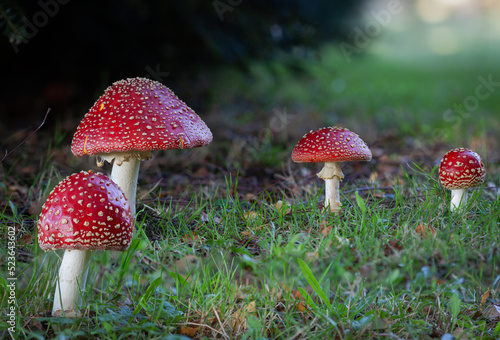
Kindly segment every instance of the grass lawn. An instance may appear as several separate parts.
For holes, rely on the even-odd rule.
[[[32,339],[180,339],[184,338],[303,339],[434,339],[499,338],[500,330],[499,158],[497,151],[499,97],[493,93],[466,116],[460,108],[468,96],[474,96],[481,77],[500,80],[491,64],[433,58],[416,61],[362,56],[348,64],[333,46],[323,50],[319,61],[305,58],[281,63],[251,63],[245,76],[229,67],[212,75],[211,106],[206,121],[214,133],[214,142],[207,148],[189,151],[160,152],[141,166],[135,235],[131,247],[125,253],[96,251],[92,255],[81,318],[54,318],[50,315],[61,251],[44,253],[37,245],[36,223],[40,209],[50,190],[66,176],[81,169],[97,169],[92,160],[73,158],[68,146],[74,130],[35,134],[0,164],[0,218],[2,236],[16,230],[15,276],[9,275],[8,249],[1,249],[0,299],[1,303],[0,335],[4,338]],[[309,128],[341,124],[359,133],[373,151],[374,159],[369,163],[347,164],[343,167],[346,177],[341,184],[342,211],[337,217],[322,213],[323,183],[316,176],[318,165],[292,163],[289,156],[296,142]],[[436,169],[440,158],[450,147],[474,147],[488,166],[485,185],[470,192],[467,208],[452,215],[449,210],[450,193],[440,185]],[[8,307],[15,306],[16,333],[9,331]],[[16,284],[14,305],[9,298],[11,281]],[[27,136],[22,133],[11,136],[11,141]]]

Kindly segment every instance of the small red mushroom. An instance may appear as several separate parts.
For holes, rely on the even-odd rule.
[[[466,204],[467,198],[467,188],[479,186],[484,182],[485,176],[485,168],[483,162],[478,154],[473,150],[465,148],[456,148],[446,153],[441,161],[439,169],[439,175],[442,185],[451,191],[451,211],[455,210],[460,206]]]
[[[133,220],[130,210],[130,206],[122,190],[107,177],[102,174],[82,171],[66,178],[56,186],[50,194],[42,209],[38,223],[38,241],[41,249],[46,250],[65,249],[64,255],[59,271],[52,314],[54,316],[60,316],[63,309],[66,316],[77,316],[76,308],[81,302],[79,288],[84,291],[85,287],[87,268],[92,251],[96,249],[107,250],[125,251],[131,243],[133,232]]]
[[[144,78],[130,78],[113,83],[96,102],[80,123],[73,138],[71,149],[75,156],[94,155],[98,156],[98,166],[103,165],[102,160],[114,162],[110,178],[121,187],[130,203],[133,215],[135,215],[135,200],[140,160],[146,160],[152,157],[152,150],[187,149],[208,145],[212,140],[212,134],[210,130],[199,116],[169,89],[159,82]]]
[[[337,214],[340,208],[339,182],[344,176],[340,167],[340,162],[355,161],[369,161],[373,158],[371,152],[363,140],[355,133],[345,128],[339,127],[328,127],[309,132],[297,144],[292,153],[292,160],[295,162],[325,162],[323,169],[316,175],[325,181],[325,209],[329,208],[331,212]]]

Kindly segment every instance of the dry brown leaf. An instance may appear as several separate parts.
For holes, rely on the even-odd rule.
[[[240,309],[237,310],[237,311],[232,314],[230,324],[233,331],[233,332],[238,333],[245,331],[247,327],[247,320],[244,312]]]
[[[209,222],[211,221],[211,217],[208,213],[204,212],[202,212],[200,216],[200,220],[203,222]],[[222,222],[222,218],[221,218],[217,216],[213,216],[213,221],[215,224],[219,224]]]
[[[306,253],[306,262],[311,262],[316,260],[319,259],[319,253],[315,251],[314,252],[310,252]]]
[[[436,229],[429,225],[418,225],[415,230],[418,235],[423,238],[436,237],[437,234]]]
[[[254,313],[256,312],[255,301],[251,301],[247,306],[244,306],[240,308],[235,312],[232,314],[230,323],[231,327],[235,333],[238,333],[246,330],[247,328],[247,316],[245,316],[249,313]]]
[[[243,212],[243,218],[247,221],[256,219],[259,216],[257,212],[253,211]]]
[[[483,315],[491,321],[495,321],[500,320],[500,306],[493,304],[490,305],[484,309]]]
[[[287,209],[286,208],[286,213],[290,213],[291,211],[291,204],[287,202],[282,202],[284,201],[280,200],[276,202],[274,206],[275,206],[276,209],[281,211],[283,205],[286,205]]]
[[[385,245],[384,254],[387,256],[393,255],[392,254],[400,251],[403,249],[403,245],[396,239],[392,239]]]
[[[332,226],[330,225],[326,225],[320,224],[321,229],[320,231],[321,235],[325,236],[325,237],[329,235],[330,235],[332,228]]]
[[[251,193],[247,193],[245,196],[246,200],[250,202],[254,202],[258,201],[258,197],[255,194]]]
[[[32,238],[31,234],[25,234],[20,238],[20,242],[26,244],[31,244],[32,242]]]
[[[295,307],[298,311],[303,312],[307,310],[305,303],[305,300],[301,293],[297,290],[293,290],[292,289],[291,294],[295,300],[299,300]]]
[[[483,314],[481,310],[477,310],[471,317],[474,321],[475,320],[483,316]]]
[[[179,333],[179,334],[187,336],[193,338],[196,334],[200,327],[198,326],[181,326]]]
[[[488,288],[486,292],[482,294],[481,299],[481,300],[480,304],[484,304],[487,300],[490,294],[490,289]]]
[[[182,239],[183,242],[189,245],[192,245],[196,243],[204,243],[205,239],[201,237],[196,234],[186,234]]]
[[[260,225],[255,227],[249,228],[248,227],[245,231],[241,232],[241,236],[247,237],[250,238],[256,238],[255,233],[264,229],[265,228],[266,228],[269,226],[266,224],[262,225]]]
[[[275,285],[272,286],[272,288],[271,290],[267,284],[266,283],[265,288],[267,293],[267,297],[268,295],[270,299],[278,301],[282,301],[283,299],[283,294],[281,289]],[[279,284],[281,285],[283,290],[285,290],[287,289],[285,285],[282,283]]]
[[[304,302],[302,301],[300,301],[297,305],[296,307],[298,311],[302,312],[306,311],[306,307]]]
[[[303,299],[303,298],[301,294],[298,290],[293,290],[292,289],[291,294],[294,298],[299,300],[302,299]]]
[[[247,307],[247,311],[250,313],[255,313],[256,311],[255,301],[251,301]]]

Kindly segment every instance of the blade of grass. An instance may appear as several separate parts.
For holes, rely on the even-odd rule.
[[[310,269],[304,261],[298,258],[298,262],[301,270],[306,279],[318,296],[321,300],[325,303],[329,310],[332,310],[332,306],[329,300],[319,283]]]

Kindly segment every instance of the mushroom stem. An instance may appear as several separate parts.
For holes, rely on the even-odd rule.
[[[136,197],[137,183],[140,165],[141,160],[135,157],[130,157],[130,158],[120,163],[117,163],[117,159],[113,164],[112,171],[110,177],[123,191],[130,204],[131,213],[135,218],[136,208]]]
[[[467,189],[452,189],[451,192],[451,208],[450,206],[451,211],[455,211],[456,210],[461,206],[465,205],[467,201]]]
[[[64,306],[64,315],[68,317],[77,317],[77,308],[81,303],[81,298],[82,294],[85,290],[88,263],[89,263],[92,251],[88,250],[65,250],[59,271],[54,298],[54,302],[52,312],[52,316],[61,316],[63,308]]]
[[[325,181],[325,201],[324,208],[325,210],[329,209],[333,213],[338,214],[341,206],[340,199],[339,186],[339,182],[343,179],[344,175],[340,167],[340,163],[336,162],[325,162],[325,164],[321,171],[316,175]]]

